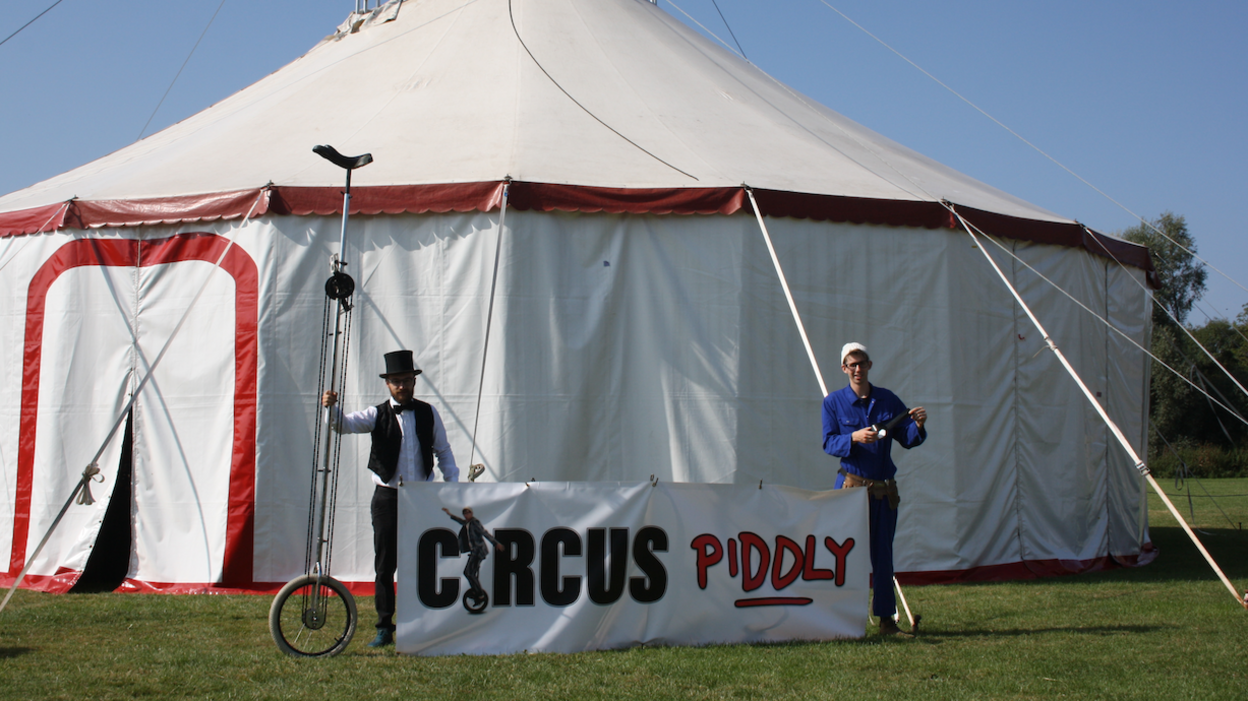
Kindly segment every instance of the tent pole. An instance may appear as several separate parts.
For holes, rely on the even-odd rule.
[[[1040,333],[1049,349],[1053,351],[1063,366],[1104,421],[1134,463],[1136,469],[1147,481],[1162,500],[1233,597],[1242,606],[1248,609],[1248,600],[1241,599],[1236,589],[1190,527],[1186,521],[1154,479],[1148,468],[1117,425],[1097,400],[1029,307],[975,234],[972,226],[947,201],[943,204],[954,214],[1006,286]]]
[[[500,215],[489,300],[487,310],[487,320],[483,345],[482,361],[476,407],[474,418],[469,464],[469,481],[474,482],[479,475],[477,465],[473,462],[477,445],[477,433],[488,351],[490,333],[492,326],[492,319],[501,248],[507,210],[511,177],[508,175],[504,180],[500,208]],[[484,464],[479,471],[484,472]]]
[[[818,382],[822,397],[826,397],[828,393],[826,385],[815,355],[794,300],[770,236],[751,188],[744,186],[745,191],[748,195],[780,282],[791,312]]]
[[[770,236],[751,188],[742,185],[748,196],[780,282],[791,312],[818,382],[822,398],[828,395],[827,387],[805,329]],[[899,582],[894,575],[893,583],[898,593],[911,626],[912,631],[916,629],[916,621],[907,604]]]

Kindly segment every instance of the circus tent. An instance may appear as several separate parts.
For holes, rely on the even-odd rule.
[[[376,158],[355,174],[350,238],[343,254],[358,285],[346,406],[364,406],[385,396],[376,371],[383,352],[411,347],[424,371],[416,392],[439,407],[460,462],[482,461],[490,481],[672,481],[831,487],[837,465],[820,447],[820,391],[760,226],[765,225],[824,376],[836,380],[841,343],[860,340],[872,350],[874,381],[929,409],[931,437],[923,447],[897,455],[903,492],[897,563],[903,582],[1052,574],[1136,561],[1148,544],[1141,480],[963,230],[958,215],[1008,248],[993,253],[1131,441],[1146,444],[1147,356],[1061,294],[1064,289],[1140,344],[1149,338],[1148,251],[1096,232],[955,172],[836,114],[709,42],[646,0],[407,0],[356,15],[300,59],[208,109],[97,161],[0,198],[0,353],[7,420],[0,423],[0,545],[11,582],[100,446],[97,503],[74,507],[31,569],[30,586],[64,591],[86,570],[111,502],[125,496],[130,518],[125,587],[177,591],[273,588],[301,571],[325,278],[339,243],[342,172],[310,152],[317,143]],[[335,575],[354,583],[371,580],[366,437],[348,446],[337,521]],[[127,429],[103,442],[136,391]]]

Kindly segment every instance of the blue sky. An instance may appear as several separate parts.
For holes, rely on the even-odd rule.
[[[1202,256],[1248,287],[1248,238],[1238,205],[1248,197],[1248,143],[1242,125],[1248,93],[1248,3],[1224,1],[1128,1],[826,0],[845,14],[1119,202],[1150,219],[1166,209],[1186,216]],[[354,0],[179,0],[173,4],[128,0],[66,0],[0,48],[0,146],[4,154],[0,193],[13,191],[100,157],[135,141],[214,12],[222,9],[146,132],[150,134],[207,107],[297,58],[335,28],[354,6]],[[817,0],[717,0],[748,58],[772,76],[881,134],[1007,192],[1111,234],[1134,224],[1132,216],[983,116]],[[1248,300],[1248,292],[1211,271],[1206,302],[1191,318],[1200,324],[1205,314],[1234,317]],[[55,0],[31,3],[7,2],[0,11],[1,40]],[[681,0],[676,4],[720,37],[732,41],[711,0]],[[659,7],[688,23],[679,10],[663,0]]]

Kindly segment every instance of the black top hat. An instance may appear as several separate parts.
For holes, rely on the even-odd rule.
[[[384,356],[386,367],[386,372],[380,375],[381,378],[386,378],[391,375],[410,373],[420,375],[422,371],[414,366],[413,352],[409,350],[402,350],[386,353]]]

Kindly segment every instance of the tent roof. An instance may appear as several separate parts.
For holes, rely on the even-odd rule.
[[[497,204],[496,185],[507,178],[529,184],[530,208],[590,211],[729,213],[742,208],[741,185],[772,193],[787,206],[766,213],[843,221],[935,227],[953,225],[942,199],[1000,222],[1006,229],[971,221],[1003,235],[1083,247],[1089,235],[1076,223],[996,190],[893,142],[812,101],[702,37],[646,0],[412,0],[392,2],[367,15],[353,15],[336,33],[284,68],[196,115],[94,162],[0,198],[0,236],[73,226],[110,226],[234,217],[263,212],[340,212],[342,171],[311,153],[312,145],[329,142],[345,154],[372,152],[377,161],[353,175],[354,207],[366,212],[409,212],[488,209]],[[1144,250],[1098,234],[1093,253],[1105,242],[1140,267],[1150,267]]]

